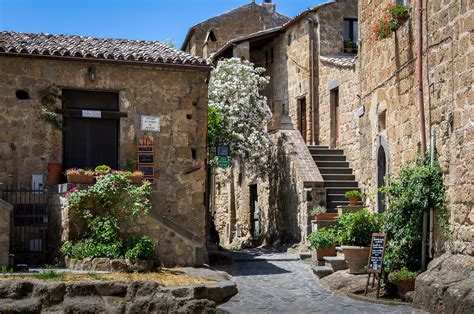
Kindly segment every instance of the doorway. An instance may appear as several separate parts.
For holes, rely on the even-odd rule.
[[[119,119],[112,115],[107,115],[108,112],[119,112],[119,100],[118,93],[77,90],[62,90],[64,116],[63,139],[64,152],[63,157],[64,169],[75,168],[92,169],[99,165],[107,165],[116,170],[118,165],[119,131]]]
[[[380,138],[378,147],[377,152],[377,189],[378,189],[387,185],[386,177],[388,176],[387,157],[386,151],[382,142],[384,142],[382,138]],[[386,194],[379,191],[377,193],[377,211],[380,213],[384,212],[386,208]]]
[[[305,143],[307,142],[307,124],[306,103],[306,98],[302,98],[298,100],[298,128],[302,136]]]
[[[330,124],[331,122],[330,129],[331,130],[330,135],[331,143],[330,143],[332,148],[338,147],[339,145],[339,128],[340,120],[339,97],[339,88],[335,88],[330,90]]]
[[[250,185],[250,204],[251,228],[251,232],[252,236],[254,239],[259,236],[261,231],[260,216],[260,209],[258,197],[258,191],[257,186],[255,183],[254,185]]]

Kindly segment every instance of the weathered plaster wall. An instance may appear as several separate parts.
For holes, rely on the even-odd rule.
[[[85,62],[73,62],[26,58],[0,57],[0,64],[0,156],[0,182],[5,183],[30,182],[32,174],[46,174],[47,162],[62,162],[62,133],[40,119],[40,105],[37,92],[42,88],[54,84],[60,87],[98,90],[119,91],[120,110],[128,113],[128,117],[120,120],[119,162],[123,167],[136,152],[136,140],[144,135],[139,129],[140,115],[156,115],[161,117],[161,133],[147,133],[153,140],[157,160],[155,170],[156,184],[152,192],[153,211],[170,219],[193,234],[205,243],[206,226],[204,205],[207,119],[207,85],[205,81],[208,75],[207,71],[175,70],[149,66],[139,66]],[[26,89],[32,98],[26,101],[17,100],[14,93],[18,89]],[[87,69],[92,64],[96,70],[96,80],[91,82],[87,78]],[[192,150],[196,150],[194,160]]]

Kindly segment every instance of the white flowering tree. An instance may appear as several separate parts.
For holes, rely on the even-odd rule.
[[[263,75],[265,68],[255,67],[251,62],[237,58],[221,60],[211,74],[209,85],[209,103],[208,128],[209,145],[211,156],[211,163],[215,163],[215,147],[219,144],[227,144],[230,148],[230,160],[232,166],[237,162],[243,167],[258,175],[265,173],[266,166],[265,159],[270,143],[270,139],[265,129],[265,125],[270,117],[266,97],[260,94],[260,90],[269,83],[270,78]]]

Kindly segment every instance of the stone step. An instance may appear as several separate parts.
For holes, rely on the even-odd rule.
[[[339,174],[352,174],[352,169],[347,167],[318,167],[321,174],[330,174],[334,175]]]
[[[346,161],[315,161],[318,168],[321,167],[325,168],[330,167],[347,168],[349,167],[349,163]]]
[[[322,176],[325,181],[355,181],[355,176],[351,174],[332,174],[334,173],[328,174],[323,174],[322,172]]]
[[[301,252],[300,251],[299,256],[301,260],[311,259],[312,255],[311,252]]]
[[[324,183],[324,187],[349,187],[358,188],[358,183],[355,181],[341,181],[325,180]]]
[[[343,155],[344,153],[345,152],[341,149],[329,149],[313,148],[309,148],[311,154],[322,155]]]
[[[327,154],[323,155],[319,155],[313,154],[312,156],[314,161],[318,162],[319,161],[346,161],[346,157],[343,155],[331,155]]]
[[[312,266],[313,273],[320,279],[332,274],[333,273],[333,269],[331,267],[325,266]]]
[[[341,270],[347,269],[348,267],[345,261],[345,260],[344,256],[326,256],[323,258],[326,263],[326,266],[330,266],[333,270],[335,272]]]

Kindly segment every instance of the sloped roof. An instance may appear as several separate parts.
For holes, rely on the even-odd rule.
[[[207,66],[206,61],[202,58],[188,54],[157,41],[100,38],[72,35],[60,35],[13,32],[2,31],[0,34],[0,54],[25,55],[35,56],[64,57],[78,59],[92,59],[143,63],[173,65]]]
[[[181,47],[181,50],[185,50],[188,43],[196,28],[203,24],[211,22],[225,16],[230,15],[239,11],[244,10],[252,6],[256,7],[263,8],[262,6],[252,1],[251,3],[243,5],[239,7],[233,9],[200,22],[194,25],[189,28]],[[289,18],[275,11],[274,13],[268,13],[273,15],[273,27],[284,24],[290,20]]]
[[[320,58],[321,61],[331,63],[338,66],[345,67],[353,67],[355,64],[356,56],[344,55],[321,55]]]

